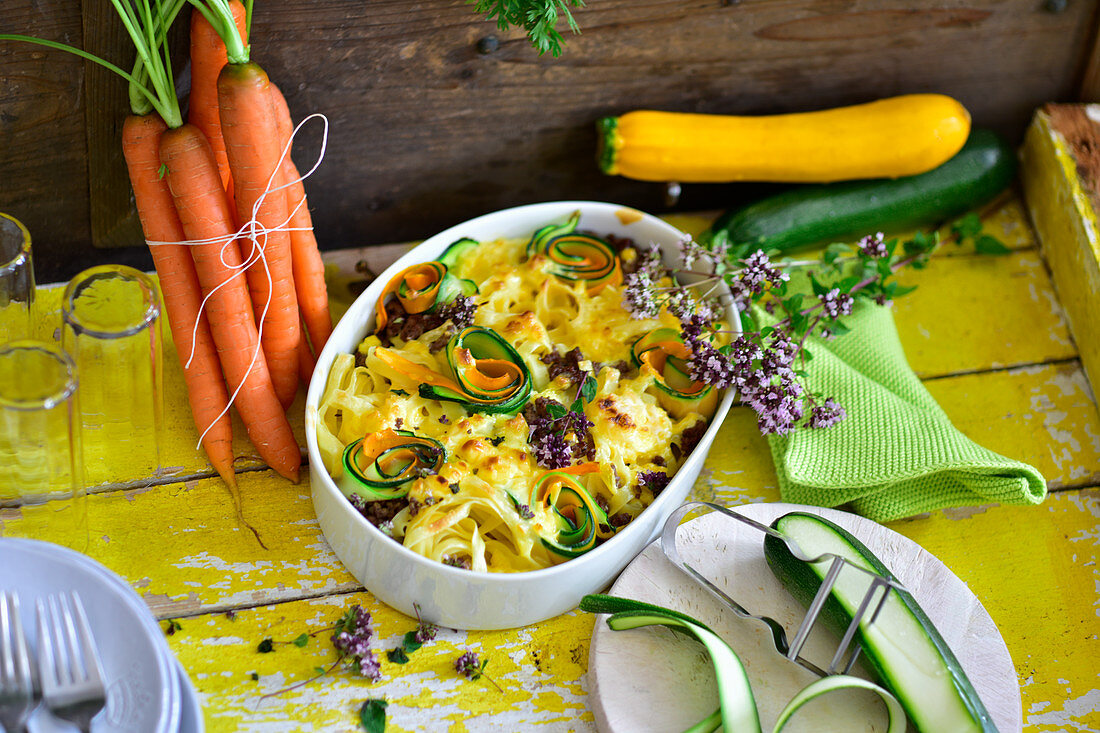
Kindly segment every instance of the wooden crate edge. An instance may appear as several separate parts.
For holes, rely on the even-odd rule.
[[[1058,128],[1052,116],[1065,112],[1089,116],[1096,144],[1100,150],[1100,105],[1046,105],[1035,113],[1021,149],[1021,175],[1026,205],[1075,341],[1087,376],[1095,394],[1100,386],[1100,224],[1094,204],[1097,187],[1081,176],[1100,177],[1100,169],[1091,170],[1077,161],[1072,144]]]

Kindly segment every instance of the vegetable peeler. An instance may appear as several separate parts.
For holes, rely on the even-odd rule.
[[[853,641],[862,620],[867,616],[869,624],[875,621],[891,590],[904,591],[903,587],[896,581],[859,566],[839,555],[828,553],[817,556],[809,556],[790,538],[774,529],[721,505],[708,502],[687,502],[674,511],[665,521],[661,534],[661,546],[666,558],[681,571],[697,582],[715,598],[739,617],[764,623],[769,629],[775,649],[788,660],[796,663],[821,677],[849,673],[861,653],[860,645]],[[753,614],[719,588],[682,558],[677,547],[677,532],[684,517],[700,509],[709,509],[747,525],[784,543],[794,557],[808,563],[829,562],[829,568],[803,619],[790,642],[785,628],[770,616]],[[869,576],[870,584],[844,633],[829,665],[824,670],[800,654],[841,572],[847,566]]]

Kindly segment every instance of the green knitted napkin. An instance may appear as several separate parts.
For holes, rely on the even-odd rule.
[[[1038,504],[1046,497],[1046,481],[1034,467],[996,454],[974,443],[955,428],[907,364],[889,308],[862,303],[844,321],[852,332],[828,341],[813,336],[806,342],[814,357],[806,365],[808,389],[840,402],[848,417],[828,429],[797,429],[783,436],[768,436],[782,495],[784,501],[828,507],[849,503],[855,512],[876,521],[884,522],[938,509],[987,503]]]

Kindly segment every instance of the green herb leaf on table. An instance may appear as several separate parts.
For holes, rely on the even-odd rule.
[[[257,652],[262,653],[270,653],[274,651],[274,644],[272,638],[264,638],[257,646]]]
[[[403,638],[402,647],[407,652],[413,652],[421,648],[423,644],[417,639],[418,632],[414,630],[406,633]]]
[[[376,699],[369,699],[364,702],[360,708],[359,713],[359,718],[362,728],[369,733],[384,733],[386,722],[386,709],[388,705],[387,701],[381,697]]]
[[[975,251],[980,254],[997,255],[1009,254],[1012,251],[1000,241],[991,235],[986,234],[975,239],[974,244]]]
[[[294,639],[292,643],[296,646],[300,648],[305,647],[309,640],[309,634],[303,633]]]
[[[386,652],[387,659],[392,663],[399,664],[406,664],[409,660],[409,658],[404,647],[399,647]]]
[[[167,626],[164,633],[168,636],[172,636],[178,631],[182,629],[182,626],[178,620],[174,619],[167,619]]]

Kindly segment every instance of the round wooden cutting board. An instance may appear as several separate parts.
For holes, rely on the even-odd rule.
[[[819,514],[851,532],[884,562],[916,599],[952,649],[1002,733],[1022,730],[1021,699],[1017,676],[1005,644],[990,616],[963,582],[932,555],[907,538],[872,521],[841,511],[788,504],[749,504],[734,510],[767,525],[784,513],[797,510]],[[590,698],[598,728],[606,733],[679,732],[701,720],[718,708],[717,689],[710,660],[700,643],[662,627],[614,632],[600,619],[595,626],[589,659]],[[665,558],[658,541],[647,547],[622,573],[609,593],[679,610],[700,620],[725,639],[743,660],[755,695],[764,731],[770,731],[784,705],[816,676],[776,653],[764,624],[737,617]],[[680,556],[752,613],[768,615],[782,623],[791,637],[806,611],[777,581],[764,560],[762,532],[715,512],[689,521],[678,529]],[[818,698],[801,709],[783,731],[807,733],[885,731],[885,708],[874,693],[842,691]],[[837,647],[837,637],[827,631],[813,632],[802,654],[824,668]],[[871,678],[859,664],[852,673]]]

